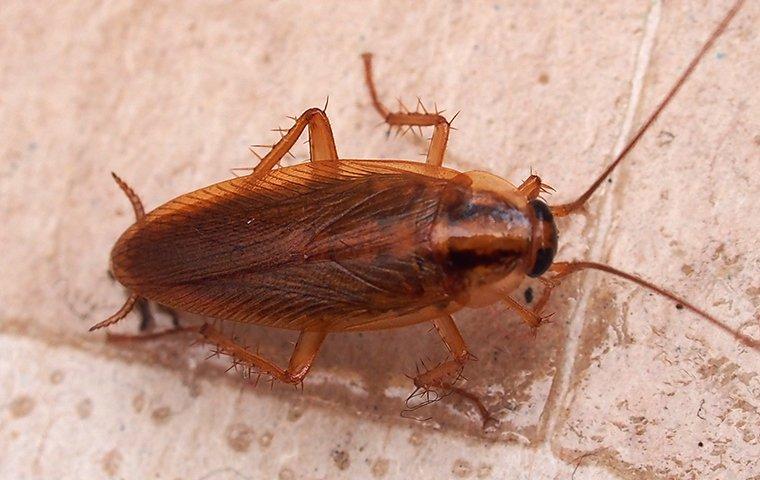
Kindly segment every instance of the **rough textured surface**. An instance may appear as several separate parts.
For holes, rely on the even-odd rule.
[[[417,95],[452,112],[462,109],[450,142],[449,164],[460,169],[484,169],[518,182],[533,168],[559,191],[553,199],[567,200],[580,192],[660,98],[729,6],[727,1],[542,2],[434,3],[198,3],[179,6],[149,2],[70,2],[55,7],[7,0],[0,11],[0,171],[2,271],[0,282],[0,464],[1,478],[408,478],[412,472],[423,478],[618,478],[758,478],[760,442],[760,356],[673,305],[622,282],[591,273],[564,284],[550,307],[558,314],[535,338],[503,307],[464,312],[456,318],[479,361],[468,368],[469,387],[481,394],[501,424],[483,433],[471,405],[452,399],[420,414],[435,419],[422,424],[398,417],[415,360],[444,353],[426,327],[328,338],[303,394],[284,387],[251,389],[219,361],[201,361],[207,353],[184,338],[129,346],[106,344],[102,334],[86,334],[87,327],[111,313],[123,300],[123,292],[105,275],[110,244],[132,219],[128,205],[107,174],[116,170],[138,190],[148,208],[191,189],[229,177],[229,168],[252,165],[246,146],[273,140],[270,129],[330,96],[329,114],[342,157],[414,157],[425,145],[407,139],[387,140],[367,100],[358,54],[375,51],[380,94],[389,102],[397,96],[412,105]],[[746,334],[759,338],[760,261],[754,208],[760,197],[759,3],[751,0],[648,136],[583,216],[562,222],[560,258],[590,258],[630,270],[674,288]],[[266,353],[284,361],[294,335],[253,328],[249,333]],[[135,331],[135,315],[119,331]]]

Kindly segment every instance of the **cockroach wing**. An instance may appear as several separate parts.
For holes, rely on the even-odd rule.
[[[124,233],[111,252],[114,275],[129,289],[152,300],[185,311],[228,320],[301,330],[337,330],[371,328],[391,316],[405,316],[432,305],[445,305],[448,300],[442,271],[432,259],[428,236],[439,205],[441,193],[457,172],[439,167],[396,161],[335,161],[307,163],[275,170],[260,178],[252,176],[236,178],[183,195],[154,210]]]

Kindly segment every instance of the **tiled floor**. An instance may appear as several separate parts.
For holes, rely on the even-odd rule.
[[[399,417],[411,385],[406,376],[420,358],[440,359],[444,351],[425,325],[395,331],[329,336],[303,392],[279,386],[251,388],[184,338],[136,345],[113,345],[86,329],[118,308],[124,292],[106,276],[110,245],[132,219],[128,204],[109,178],[113,170],[130,182],[150,209],[183,192],[230,177],[229,169],[253,164],[246,145],[276,139],[270,129],[290,122],[285,117],[330,99],[328,113],[343,158],[413,158],[426,146],[416,138],[386,139],[364,91],[359,53],[375,51],[379,93],[390,103],[398,96],[410,106],[417,98],[459,114],[449,145],[448,165],[461,170],[484,169],[518,183],[533,169],[557,190],[549,202],[569,200],[582,191],[654,106],[726,10],[728,2],[574,2],[444,3],[340,2],[178,5],[131,2],[72,2],[55,8],[8,1],[0,11],[0,212],[3,257],[0,300],[0,478],[410,478],[605,478],[749,478],[760,473],[758,463],[760,355],[675,305],[600,273],[584,275],[563,285],[550,307],[557,315],[535,337],[503,306],[464,311],[455,317],[478,360],[467,368],[468,388],[480,394],[500,424],[484,432],[472,405],[452,397],[419,414],[427,423]],[[750,1],[677,98],[583,216],[560,222],[561,259],[587,258],[608,263],[669,286],[747,335],[759,338],[760,259],[756,245],[760,124],[757,84],[760,4]],[[283,362],[293,334],[254,328],[238,332]],[[134,332],[137,318],[131,315],[116,331]]]

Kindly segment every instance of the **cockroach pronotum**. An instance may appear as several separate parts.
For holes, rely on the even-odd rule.
[[[171,308],[220,320],[300,331],[288,368],[284,369],[225,335],[213,322],[175,330],[194,332],[250,371],[293,385],[303,382],[324,339],[331,332],[379,330],[431,321],[452,358],[414,376],[415,391],[457,392],[472,399],[486,415],[478,399],[456,385],[459,374],[472,356],[451,315],[466,306],[479,307],[502,301],[535,330],[548,316],[543,312],[552,292],[567,275],[591,268],[621,277],[676,302],[753,349],[760,349],[759,341],[736,331],[693,304],[645,280],[603,264],[585,261],[554,262],[558,239],[554,218],[576,214],[646,133],[741,7],[741,0],[732,7],[668,93],[611,164],[576,201],[550,206],[538,196],[550,188],[533,174],[518,186],[482,171],[459,172],[442,166],[451,123],[438,112],[390,112],[381,102],[373,83],[371,54],[362,55],[371,104],[390,127],[408,128],[434,127],[425,163],[397,160],[356,160],[339,158],[327,116],[322,108],[307,109],[250,173],[179,196],[146,214],[138,196],[114,173],[114,178],[131,202],[137,221],[120,236],[110,255],[113,276],[132,293],[120,310],[89,330],[107,327],[124,318],[137,302],[146,299]],[[275,168],[308,126],[310,161],[295,166]],[[530,310],[510,296],[527,276],[537,278],[545,288]]]

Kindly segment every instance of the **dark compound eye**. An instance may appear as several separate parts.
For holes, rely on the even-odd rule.
[[[528,274],[531,277],[537,277],[546,272],[551,265],[557,250],[557,233],[552,214],[548,206],[543,202],[539,200],[534,200],[529,203],[534,211],[536,222],[534,226],[533,240],[536,250],[535,260],[531,270]]]
[[[552,264],[555,253],[554,249],[548,248],[542,248],[537,251],[536,256],[535,262],[532,270],[527,274],[531,277],[537,277],[543,274]]]
[[[543,202],[539,200],[534,200],[530,202],[530,204],[534,211],[537,220],[544,221],[553,222],[553,216],[548,206]]]

